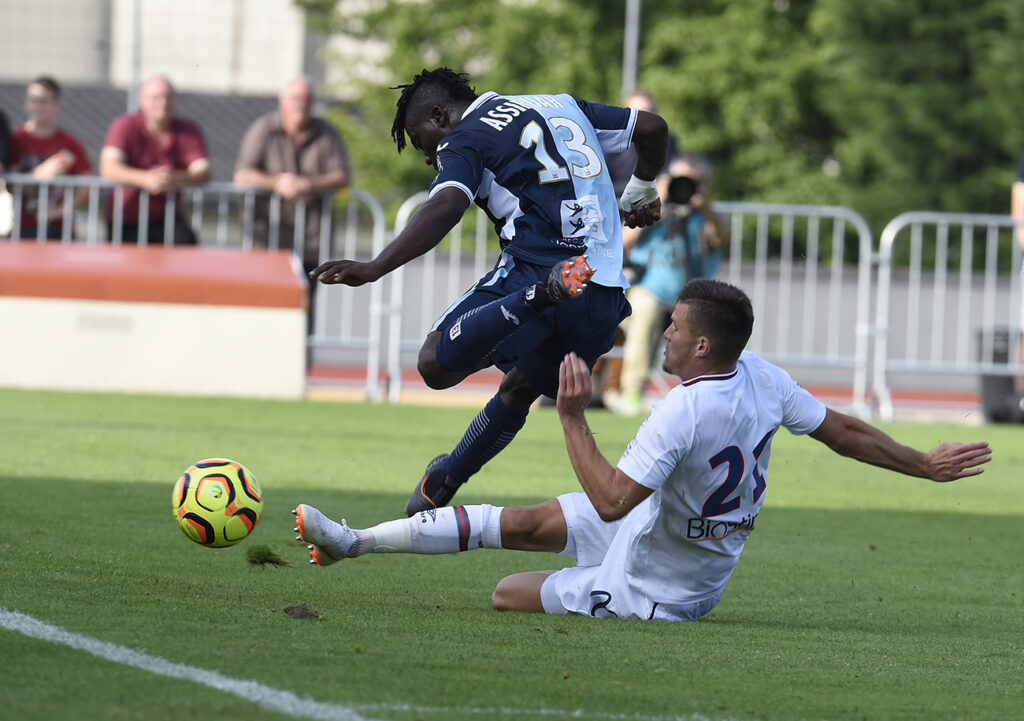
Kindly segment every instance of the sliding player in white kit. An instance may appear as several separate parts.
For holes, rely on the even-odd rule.
[[[753,328],[753,311],[744,292],[720,281],[697,278],[682,289],[666,333],[665,369],[684,381],[658,402],[615,468],[600,453],[583,414],[591,397],[591,381],[587,365],[571,352],[561,364],[557,404],[570,459],[583,490],[528,508],[499,508],[485,504],[434,509],[364,530],[353,530],[305,504],[295,508],[299,538],[310,545],[312,563],[323,565],[372,552],[446,553],[482,547],[559,552],[571,556],[578,566],[552,571],[519,573],[501,580],[491,600],[497,609],[680,621],[699,619],[717,604],[756,522],[765,494],[772,437],[780,426],[823,442],[837,453],[906,474],[943,482],[980,474],[992,455],[988,443],[942,443],[926,453],[902,445],[863,421],[825,407],[779,367],[744,349]]]

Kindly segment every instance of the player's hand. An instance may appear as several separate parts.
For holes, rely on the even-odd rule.
[[[590,369],[585,362],[574,353],[571,352],[565,356],[560,365],[559,372],[559,385],[556,402],[557,410],[561,416],[582,416],[585,410],[589,406],[592,395],[592,385]]]
[[[318,280],[321,284],[342,284],[355,287],[374,282],[380,278],[381,274],[372,263],[367,263],[348,260],[335,260],[326,262],[309,272],[309,278],[314,281]]]
[[[984,469],[980,467],[992,459],[991,448],[987,442],[974,442],[972,443],[943,443],[930,450],[927,454],[928,478],[937,482],[946,482],[980,474]]]
[[[622,212],[621,215],[623,224],[630,228],[642,228],[652,225],[661,219],[661,203],[660,199],[648,204],[635,207],[629,212]]]
[[[661,202],[655,181],[647,181],[631,176],[619,199],[619,207],[622,218],[622,222],[630,228],[645,227],[658,221],[661,217]]]

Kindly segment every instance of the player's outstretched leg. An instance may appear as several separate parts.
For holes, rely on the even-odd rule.
[[[292,512],[296,519],[297,540],[307,543],[310,554],[310,563],[322,566],[330,565],[344,558],[358,556],[360,541],[358,534],[350,529],[344,519],[340,524],[330,519],[314,507],[301,503]]]
[[[432,512],[385,522],[366,529],[350,529],[344,520],[339,525],[312,506],[301,504],[292,511],[297,520],[297,540],[309,543],[311,563],[318,565],[329,565],[343,558],[354,558],[369,553],[398,553],[437,554],[452,553],[480,548],[501,548],[501,517],[503,508],[485,504],[441,508]]]

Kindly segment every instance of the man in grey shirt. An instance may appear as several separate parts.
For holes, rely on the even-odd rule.
[[[350,185],[351,177],[346,149],[337,130],[326,120],[313,116],[314,90],[307,78],[295,78],[286,84],[279,97],[279,110],[257,118],[247,130],[242,140],[233,180],[238,185],[254,186],[270,190],[282,198],[278,243],[279,248],[292,249],[295,245],[295,209],[299,202],[306,202],[304,245],[301,255],[306,272],[320,264],[320,217],[325,197]],[[262,198],[255,206],[254,243],[259,247],[267,247],[270,239],[270,203]]]

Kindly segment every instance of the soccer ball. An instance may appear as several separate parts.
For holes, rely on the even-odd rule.
[[[186,470],[174,485],[172,496],[172,507],[174,518],[187,537],[199,544],[210,547],[223,547],[235,544],[247,537],[259,522],[262,506],[262,490],[259,482],[248,469],[239,463],[228,459],[207,459],[198,462]]]

